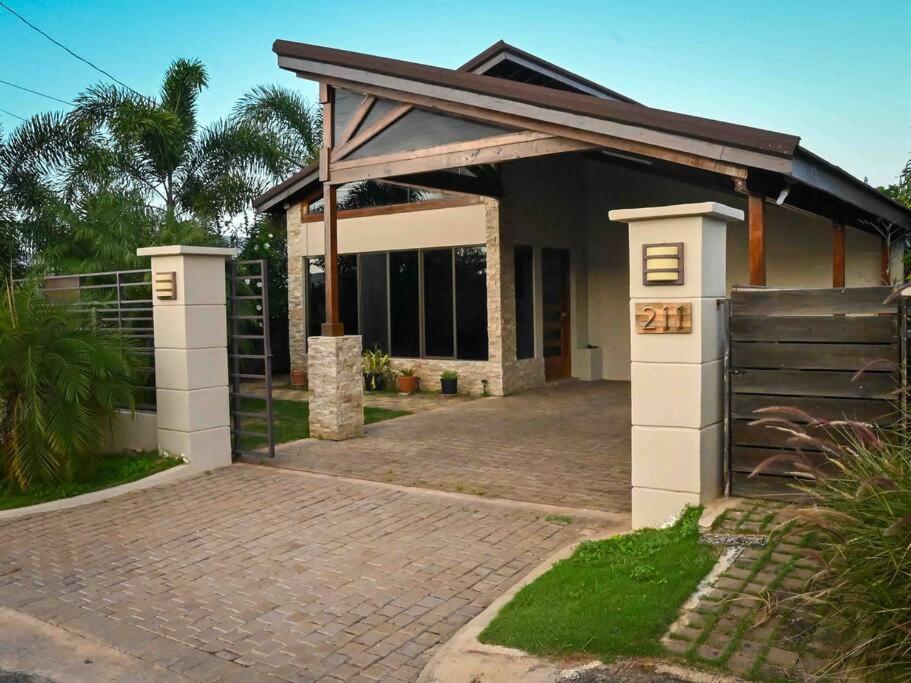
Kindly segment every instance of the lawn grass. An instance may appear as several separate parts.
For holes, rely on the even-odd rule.
[[[273,400],[273,419],[274,439],[276,444],[309,438],[309,405],[308,401],[286,400]],[[364,407],[365,424],[370,424],[411,414],[409,411],[388,409],[373,407]],[[242,418],[242,431],[266,434],[265,420],[256,418]],[[245,398],[241,399],[243,412],[260,413],[265,411],[265,399]],[[241,436],[241,450],[251,450],[266,445],[266,439],[252,436]]]
[[[698,524],[701,508],[688,508],[674,526],[666,529],[646,529],[601,541],[584,542],[571,557],[558,563],[545,574],[521,590],[480,635],[481,642],[518,648],[536,655],[555,656],[585,653],[609,662],[617,657],[659,656],[663,650],[660,639],[677,616],[679,608],[718,559],[717,550],[700,542]]]
[[[135,481],[168,469],[182,463],[179,459],[160,456],[157,452],[142,452],[105,455],[101,457],[93,472],[77,480],[56,485],[40,487],[24,493],[14,489],[5,482],[0,479],[0,510],[17,508],[74,496]]]

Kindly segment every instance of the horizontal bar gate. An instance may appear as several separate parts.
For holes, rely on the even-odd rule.
[[[873,424],[887,424],[894,421],[907,379],[907,323],[905,299],[885,304],[893,290],[889,286],[840,289],[800,289],[734,288],[731,294],[728,325],[728,368],[726,404],[728,484],[732,495],[788,498],[798,495],[790,485],[801,475],[789,461],[770,463],[760,474],[750,477],[759,464],[776,455],[797,451],[791,435],[784,431],[750,423],[762,417],[753,411],[769,407],[792,407],[822,419],[851,419]],[[825,461],[824,454],[804,447],[800,451],[817,466]]]
[[[228,349],[232,455],[235,459],[244,455],[274,457],[274,432],[272,386],[272,362],[269,329],[268,266],[266,260],[232,260],[227,263],[228,293],[227,311],[228,319]]]

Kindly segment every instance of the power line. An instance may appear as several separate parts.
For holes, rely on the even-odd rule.
[[[71,55],[112,80],[140,97],[142,95],[124,83],[116,78],[108,72],[98,66],[87,59],[79,55],[30,22],[24,17],[0,0],[0,6],[12,14],[25,24]]]
[[[0,84],[4,84],[11,87],[38,95],[57,102],[70,106],[75,106],[74,103],[54,97],[38,91],[19,85],[0,79]]]
[[[1,112],[24,122],[26,119],[22,117],[7,110],[0,108],[0,112]]]

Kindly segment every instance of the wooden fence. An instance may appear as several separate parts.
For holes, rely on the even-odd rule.
[[[728,382],[728,470],[732,495],[744,496],[793,497],[794,465],[780,461],[753,478],[749,477],[758,464],[774,455],[795,449],[789,433],[748,423],[761,417],[753,411],[763,407],[782,406],[796,407],[818,418],[836,419],[845,417],[879,425],[896,419],[899,387],[906,381],[906,326],[905,301],[884,304],[892,289],[886,287],[786,290],[746,288],[734,288],[730,299]],[[823,454],[803,449],[805,456],[822,463]]]

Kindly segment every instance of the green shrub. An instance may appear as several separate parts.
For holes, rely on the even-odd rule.
[[[458,379],[458,373],[455,371],[449,370],[441,373],[441,380],[454,380]]]
[[[813,502],[794,511],[800,530],[813,529],[819,542],[817,561],[822,568],[808,587],[807,599],[822,605],[829,622],[841,628],[844,646],[836,660],[836,666],[845,666],[852,676],[881,680],[911,679],[911,446],[906,431],[878,429],[857,422],[818,420],[789,408],[772,408],[760,411],[772,415],[756,422],[789,432],[794,446],[824,451],[827,462],[819,467],[798,451],[791,457],[797,469],[812,476],[812,483],[797,487]]]
[[[21,285],[3,284],[0,305],[0,477],[24,492],[35,486],[53,484],[71,480],[80,471],[92,465],[114,413],[120,406],[132,409],[137,360],[132,348],[117,331],[99,326],[91,312],[46,301],[35,280]]]

